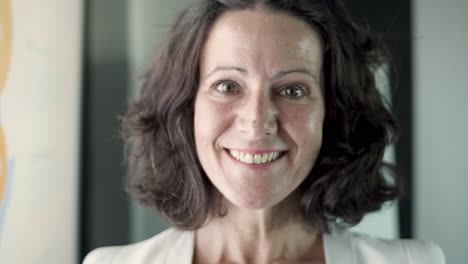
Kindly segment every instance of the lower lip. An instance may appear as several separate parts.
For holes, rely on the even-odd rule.
[[[224,149],[225,152],[227,156],[237,164],[244,167],[254,170],[263,170],[268,168],[276,164],[286,156],[286,153],[282,153],[280,157],[273,161],[268,162],[260,164],[256,164],[254,163],[250,164],[242,162],[236,159],[231,155],[227,149]]]

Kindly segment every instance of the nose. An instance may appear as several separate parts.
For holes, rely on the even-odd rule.
[[[263,91],[245,97],[239,107],[237,118],[237,129],[242,133],[252,138],[258,138],[263,136],[276,134],[278,129],[277,117],[279,112],[277,106],[268,93]]]

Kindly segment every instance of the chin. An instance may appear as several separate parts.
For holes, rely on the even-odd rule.
[[[283,200],[282,198],[274,197],[271,193],[267,194],[261,194],[261,192],[250,192],[248,193],[239,193],[232,195],[224,196],[230,203],[236,207],[244,209],[259,210],[271,208]]]

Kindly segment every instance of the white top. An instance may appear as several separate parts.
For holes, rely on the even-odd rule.
[[[374,238],[367,235],[351,232],[344,229],[338,229],[330,234],[324,234],[323,239],[326,264],[396,264],[445,264],[444,256],[440,247],[431,242],[425,242],[413,240],[389,240]],[[98,248],[89,253],[84,260],[82,264],[162,264],[166,263],[171,264],[191,264],[194,250],[195,236],[193,231],[182,231],[174,229],[169,229],[149,239],[130,245]]]

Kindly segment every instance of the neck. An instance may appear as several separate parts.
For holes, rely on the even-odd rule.
[[[209,223],[197,231],[196,240],[196,258],[202,263],[219,263],[223,262],[246,263],[269,263],[279,260],[306,260],[319,259],[323,254],[321,236],[317,230],[302,221],[296,199],[290,198],[271,208],[256,210],[240,208],[226,201],[227,212],[226,216],[212,219]]]

